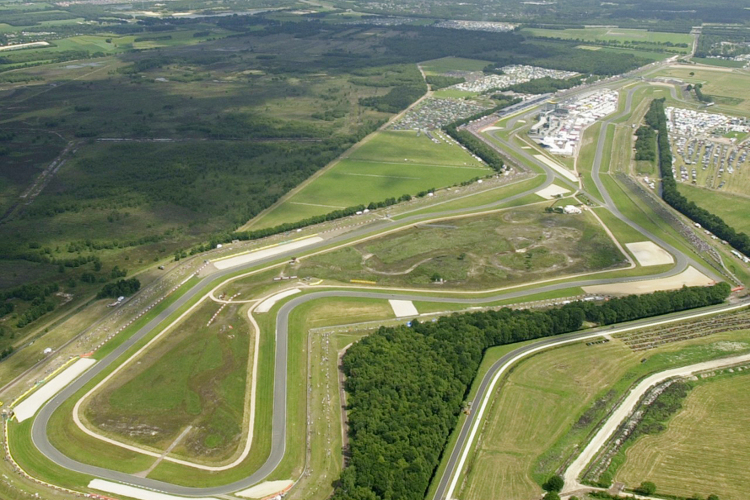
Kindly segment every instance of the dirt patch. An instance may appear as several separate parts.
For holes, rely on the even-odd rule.
[[[644,267],[671,264],[674,262],[672,255],[651,241],[643,241],[645,242],[627,243],[626,246],[630,252],[634,255],[639,264]]]

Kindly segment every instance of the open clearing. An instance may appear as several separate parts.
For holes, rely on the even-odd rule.
[[[686,44],[686,47],[667,47],[671,50],[687,53],[693,42],[692,36],[686,34],[649,31],[640,29],[630,29],[611,27],[593,27],[578,29],[548,29],[524,28],[520,33],[536,37],[559,38],[593,43],[598,42],[605,42],[632,43],[633,48],[641,47],[646,48],[656,48],[665,43],[678,44]]]
[[[455,144],[446,142],[434,143],[428,137],[409,131],[386,131],[378,133],[339,161],[325,172],[274,208],[252,225],[253,229],[273,226],[331,212],[337,207],[347,207],[383,201],[390,197],[399,197],[404,194],[414,195],[432,188],[441,188],[491,174],[492,170]]]
[[[705,381],[693,389],[683,404],[683,409],[669,422],[667,430],[661,434],[643,437],[628,449],[627,458],[617,475],[617,480],[632,485],[639,484],[642,480],[656,483],[659,494],[686,496],[697,493],[703,496],[714,493],[727,500],[742,500],[747,498],[747,486],[750,482],[750,445],[750,413],[746,412],[750,404],[749,377],[744,374]]]
[[[674,260],[671,254],[651,241],[642,241],[644,242],[626,243],[626,247],[635,257],[641,266],[655,266],[668,264],[672,264]]]
[[[96,360],[89,358],[81,358],[76,361],[51,380],[45,383],[29,397],[13,409],[17,422],[21,422],[35,415],[39,408],[61,390],[94,364]]]
[[[96,392],[82,411],[87,421],[105,436],[133,445],[147,447],[153,450],[165,450],[189,426],[193,426],[169,455],[190,460],[200,456],[201,461],[222,461],[232,456],[242,440],[247,388],[249,384],[248,362],[252,336],[240,304],[228,304],[210,326],[205,326],[221,305],[208,300],[192,314],[189,322],[184,323],[151,347]]]
[[[286,272],[304,277],[330,279],[346,283],[353,279],[375,281],[380,285],[478,289],[504,286],[557,276],[606,269],[615,269],[625,264],[625,258],[592,215],[587,213],[574,216],[545,213],[541,207],[512,209],[488,215],[449,219],[433,224],[415,225],[394,233],[335,251],[302,260],[299,266],[289,267]]]
[[[563,195],[570,192],[569,190],[560,186],[553,184],[545,188],[540,190],[534,193],[545,199],[552,199],[560,195]]]
[[[677,275],[665,278],[646,280],[639,280],[625,283],[609,284],[587,286],[583,288],[586,293],[612,295],[622,295],[651,293],[655,291],[679,289],[684,286],[709,286],[715,282],[690,265],[686,270]]]
[[[436,75],[459,71],[467,71],[478,72],[493,62],[489,61],[477,60],[457,57],[446,57],[425,62],[420,65],[426,74],[431,75]]]

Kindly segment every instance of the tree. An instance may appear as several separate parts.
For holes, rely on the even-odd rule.
[[[564,480],[558,475],[552,475],[542,486],[545,491],[552,492],[558,492],[562,490],[564,486]]]
[[[557,492],[551,491],[552,492],[548,492],[544,495],[543,500],[561,500],[559,495]]]
[[[647,481],[643,481],[641,485],[634,490],[635,492],[639,494],[648,496],[654,494],[656,491],[656,486],[653,482]]]
[[[719,497],[717,495],[713,494],[712,494],[708,496],[707,500],[719,500]]]

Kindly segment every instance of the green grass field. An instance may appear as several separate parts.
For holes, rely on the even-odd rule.
[[[516,208],[496,214],[441,221],[432,225],[416,226],[354,246],[306,259],[293,271],[300,276],[330,279],[345,282],[354,279],[375,281],[383,285],[481,289],[521,283],[555,276],[619,267],[623,262],[623,257],[595,219],[589,215],[574,217],[545,213],[540,205],[526,208]]]
[[[701,383],[690,392],[683,404],[683,409],[669,421],[667,430],[660,434],[644,436],[628,449],[627,458],[615,479],[633,487],[644,481],[653,481],[657,486],[657,493],[661,495],[674,495],[686,497],[695,493],[705,496],[716,493],[722,500],[740,500],[746,498],[747,486],[750,482],[750,447],[746,446],[750,438],[750,414],[744,410],[750,403],[749,379],[746,373],[730,376],[724,376]]]
[[[714,112],[721,112],[746,115],[750,115],[750,101],[746,97],[750,91],[750,74],[735,71],[729,68],[679,66],[681,67],[669,67],[656,72],[653,76],[666,76],[675,78],[691,84],[699,83],[703,84],[702,90],[704,94],[715,98],[716,105],[710,110]]]
[[[417,136],[415,132],[386,131],[378,133],[370,140],[339,161],[335,165],[252,224],[252,228],[272,227],[283,222],[291,222],[315,215],[324,214],[340,208],[382,201],[390,197],[398,197],[404,194],[414,195],[424,190],[449,186],[478,177],[489,175],[492,171],[456,145],[445,143],[436,144],[424,136]]]
[[[614,42],[622,44],[632,44],[633,48],[642,48],[647,47],[662,48],[687,53],[692,45],[693,39],[689,34],[666,33],[636,29],[628,29],[611,27],[555,30],[551,29],[525,28],[520,33],[535,37],[558,38],[569,40],[578,40],[589,43]],[[687,44],[687,47],[670,47],[662,44],[666,43],[677,44]]]
[[[456,57],[446,57],[429,61],[420,64],[426,74],[431,75],[438,75],[453,71],[482,71],[484,67],[492,63],[489,61],[479,60]]]
[[[466,470],[463,486],[458,495],[460,499],[511,498],[531,498],[541,493],[539,484],[569,459],[624,392],[644,375],[674,366],[727,356],[726,345],[736,342],[738,352],[750,350],[745,332],[726,332],[699,339],[671,343],[649,351],[643,363],[644,353],[633,352],[618,340],[593,346],[582,343],[546,351],[521,362],[497,389],[487,413],[487,420]]]
[[[198,457],[204,460],[227,458],[233,454],[241,441],[246,390],[249,377],[248,356],[252,356],[253,335],[239,306],[233,305],[224,309],[219,317],[207,328],[206,323],[219,308],[219,304],[208,301],[192,314],[190,321],[150,349],[109,382],[91,399],[84,412],[86,419],[102,432],[124,441],[162,450],[166,449],[188,425],[192,425],[192,429],[173,450],[174,455],[191,458]]]
[[[750,199],[742,196],[700,188],[681,183],[677,185],[679,190],[688,200],[695,202],[699,206],[707,208],[710,207],[711,212],[720,217],[728,224],[739,231],[750,233]]]
[[[700,64],[722,67],[735,68],[740,68],[744,67],[745,63],[741,61],[735,61],[722,59],[712,58],[705,58],[693,57],[690,61]]]

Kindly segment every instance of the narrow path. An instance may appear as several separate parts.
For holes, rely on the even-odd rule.
[[[183,439],[192,429],[192,425],[188,425],[183,431],[169,446],[161,455],[147,470],[140,473],[135,474],[136,476],[141,477],[147,477],[163,460]]]

